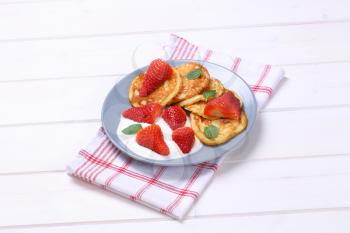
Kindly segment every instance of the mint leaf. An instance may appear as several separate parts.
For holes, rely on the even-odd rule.
[[[123,133],[128,135],[135,134],[140,130],[142,129],[142,125],[140,124],[133,124],[129,126],[122,130]]]
[[[210,98],[215,97],[216,93],[216,90],[208,90],[204,92],[203,92],[202,96],[203,95],[205,99],[209,99]]]
[[[201,69],[202,68],[197,68],[191,71],[191,72],[187,74],[187,78],[191,80],[193,80],[199,78],[202,74],[203,73]]]
[[[209,139],[213,139],[217,137],[219,133],[219,129],[215,126],[214,125],[210,125],[204,128],[204,132],[205,136]]]

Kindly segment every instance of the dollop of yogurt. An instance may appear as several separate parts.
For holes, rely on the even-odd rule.
[[[156,120],[155,124],[158,124],[160,127],[164,136],[164,139],[169,148],[170,152],[169,156],[163,156],[147,148],[140,145],[136,142],[136,135],[127,135],[122,132],[122,130],[129,126],[133,124],[141,124],[144,129],[151,124],[145,123],[139,123],[121,116],[119,124],[117,128],[117,134],[122,143],[124,143],[128,149],[141,156],[149,159],[158,160],[170,160],[187,156],[198,151],[202,148],[203,144],[195,137],[195,142],[190,153],[184,154],[177,145],[172,139],[172,130],[164,120],[160,117]],[[189,117],[187,115],[186,126],[190,127]]]

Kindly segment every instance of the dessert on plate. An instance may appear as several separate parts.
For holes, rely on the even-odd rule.
[[[242,102],[238,94],[231,90],[226,89],[219,79],[211,77],[207,69],[201,64],[194,62],[190,62],[174,67],[161,59],[157,59],[151,62],[146,72],[138,74],[131,82],[129,89],[129,100],[131,107],[122,113],[123,117],[134,122],[122,130],[124,134],[133,136],[137,144],[154,152],[162,156],[167,156],[172,153],[171,149],[170,142],[177,146],[179,153],[187,154],[191,152],[196,140],[206,145],[213,146],[218,146],[228,141],[246,129],[247,125],[247,119]],[[171,132],[168,139],[164,134],[164,130]]]

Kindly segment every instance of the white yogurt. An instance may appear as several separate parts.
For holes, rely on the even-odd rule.
[[[172,139],[172,130],[164,120],[160,117],[156,120],[155,124],[158,124],[160,127],[164,136],[164,139],[169,148],[170,152],[169,156],[163,156],[147,148],[140,145],[136,142],[136,135],[126,135],[121,131],[132,124],[137,124],[139,123],[121,116],[119,124],[117,130],[117,134],[122,143],[126,145],[128,149],[139,155],[149,159],[158,160],[167,160],[179,158],[189,155],[198,151],[202,148],[203,144],[195,137],[195,141],[191,151],[187,154],[184,154],[177,145]],[[187,118],[185,126],[190,127],[189,118]],[[145,123],[140,123],[144,128],[151,124]]]

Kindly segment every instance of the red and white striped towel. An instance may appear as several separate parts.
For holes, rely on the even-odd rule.
[[[143,204],[171,217],[178,219],[182,219],[190,209],[213,177],[217,170],[219,165],[223,158],[197,165],[188,166],[172,167],[157,166],[140,162],[131,158],[124,154],[109,141],[102,127],[97,134],[88,145],[83,148],[68,166],[68,172],[72,175],[105,189],[123,196],[133,201]],[[283,70],[275,68],[270,65],[258,65],[247,62],[238,57],[234,57],[229,59],[209,49],[202,48],[190,43],[184,39],[175,35],[171,35],[168,43],[164,45],[165,54],[168,54],[166,59],[194,59],[210,61],[221,64],[235,71],[249,83],[255,94],[258,104],[258,108],[261,109],[267,101],[284,75]]]

